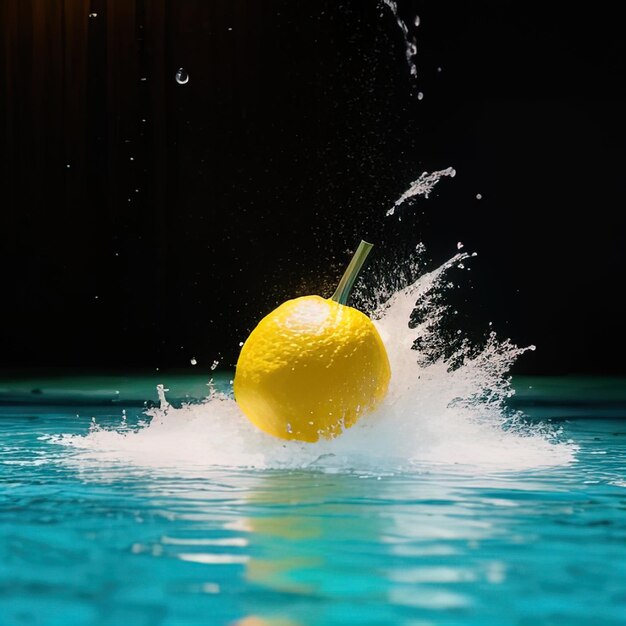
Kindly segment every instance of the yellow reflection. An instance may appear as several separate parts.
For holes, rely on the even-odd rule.
[[[232,626],[300,626],[300,622],[296,622],[290,619],[276,618],[265,618],[257,616],[249,616],[233,623]]]

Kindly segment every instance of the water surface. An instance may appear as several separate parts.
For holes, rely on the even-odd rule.
[[[626,382],[606,379],[517,379],[515,404],[534,420],[550,421],[575,452],[567,463],[514,471],[427,462],[408,471],[334,468],[265,469],[196,464],[164,467],[99,457],[49,439],[56,434],[88,435],[93,416],[104,427],[143,420],[144,401],[156,401],[155,379],[107,379],[18,380],[0,385],[1,508],[0,613],[3,625],[138,625],[173,626],[211,624],[333,625],[337,624],[466,625],[623,625],[626,612],[626,420]],[[204,392],[203,378],[169,377],[170,401],[174,404]]]

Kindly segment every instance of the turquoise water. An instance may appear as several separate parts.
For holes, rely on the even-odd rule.
[[[251,626],[363,624],[434,625],[626,625],[626,419],[626,381],[613,379],[517,379],[514,404],[533,419],[549,422],[562,429],[557,436],[574,450],[572,462],[515,471],[429,465],[408,472],[281,470],[189,466],[177,468],[88,459],[77,450],[49,439],[50,434],[87,434],[93,417],[102,425],[119,425],[124,410],[129,427],[143,417],[144,401],[156,401],[155,378],[58,379],[0,382],[0,623],[4,626],[33,625],[182,626],[236,624]],[[169,399],[174,404],[206,393],[203,379],[169,376]]]

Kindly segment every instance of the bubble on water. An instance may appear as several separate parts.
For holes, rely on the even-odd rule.
[[[189,81],[189,76],[187,72],[184,68],[180,67],[177,71],[175,77],[177,83],[181,85],[187,84]]]
[[[192,357],[190,360],[191,365],[193,365],[193,366],[197,365],[197,361],[195,357]]]

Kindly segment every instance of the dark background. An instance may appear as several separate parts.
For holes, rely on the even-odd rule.
[[[2,324],[0,332],[0,368],[66,367],[101,369],[188,367],[193,356],[204,369],[216,358],[234,364],[240,344],[260,317],[287,298],[308,293],[330,294],[360,237],[374,241],[379,258],[398,263],[421,240],[435,265],[455,254],[457,240],[477,253],[462,292],[462,322],[470,329],[492,327],[520,344],[537,343],[538,350],[519,361],[517,372],[624,374],[625,123],[623,26],[616,3],[599,2],[582,12],[567,4],[499,1],[456,4],[399,0],[400,11],[417,40],[417,81],[410,81],[402,36],[389,9],[378,0],[94,0],[90,1],[2,0],[0,7],[2,82],[1,204]],[[442,180],[431,198],[404,205],[397,220],[384,213],[421,172],[455,166],[457,177]],[[190,74],[186,86],[174,80],[179,66]]]

